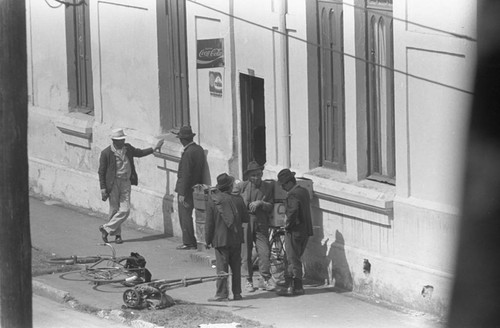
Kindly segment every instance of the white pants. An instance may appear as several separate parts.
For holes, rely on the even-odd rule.
[[[121,235],[121,225],[128,217],[130,213],[130,208],[131,184],[129,179],[122,179],[116,178],[114,185],[109,196],[109,204],[110,208],[109,213],[109,222],[103,225],[104,229],[111,235]]]

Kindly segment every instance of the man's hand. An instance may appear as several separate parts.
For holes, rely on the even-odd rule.
[[[190,207],[188,206],[190,205],[186,202],[185,201],[185,197],[183,195],[179,195],[179,199],[178,197],[179,203],[180,203],[186,208]]]
[[[164,143],[164,139],[160,139],[154,148],[154,151],[158,151],[158,152],[160,151],[162,146]]]
[[[257,200],[252,202],[249,204],[249,209],[251,213],[254,213],[260,205],[261,207],[263,203],[263,201],[261,200]]]
[[[106,201],[107,200],[109,196],[105,189],[101,189],[101,195],[102,201]]]
[[[206,243],[205,246],[205,247],[207,250],[211,248],[211,244],[210,243]]]

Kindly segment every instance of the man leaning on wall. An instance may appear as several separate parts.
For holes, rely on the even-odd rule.
[[[112,131],[111,136],[112,143],[101,152],[98,172],[101,191],[101,197],[103,201],[109,200],[109,219],[107,223],[99,227],[103,241],[108,244],[108,235],[114,235],[116,244],[123,243],[121,232],[121,225],[128,217],[130,213],[131,185],[138,185],[138,177],[134,163],[134,157],[143,157],[151,154],[155,151],[160,151],[163,144],[164,140],[160,139],[154,148],[139,149],[134,147],[129,143],[125,143],[126,135],[123,129],[119,128]]]

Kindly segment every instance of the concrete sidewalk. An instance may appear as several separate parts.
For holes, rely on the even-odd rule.
[[[215,282],[208,282],[187,287],[168,290],[167,294],[174,298],[230,312],[241,317],[277,327],[373,327],[395,328],[416,327],[440,328],[444,326],[425,314],[415,312],[396,310],[380,304],[371,303],[355,297],[352,293],[341,293],[329,286],[313,287],[306,287],[306,295],[294,297],[279,297],[273,292],[258,291],[253,293],[243,292],[243,300],[225,302],[214,304],[206,301],[215,294]],[[81,209],[75,209],[54,201],[42,201],[32,197],[30,201],[30,218],[32,246],[61,256],[80,255],[109,254],[109,249],[96,245],[102,242],[98,228],[104,221],[103,217]],[[168,237],[159,232],[150,231],[131,225],[125,225],[122,229],[123,244],[117,245],[112,242],[118,256],[129,255],[131,251],[138,252],[147,259],[147,268],[153,273],[153,279],[175,279],[214,275],[215,271],[210,265],[214,250],[191,251],[176,251],[175,247],[180,244],[180,238]],[[120,310],[123,304],[122,295],[126,288],[110,285],[94,286],[83,280],[77,275],[65,275],[55,274],[33,278],[33,292],[62,302],[70,299],[87,306],[105,310]]]

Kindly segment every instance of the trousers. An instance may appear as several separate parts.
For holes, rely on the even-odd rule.
[[[270,269],[270,257],[269,234],[269,228],[268,224],[258,223],[254,215],[250,215],[250,223],[243,223],[244,241],[241,248],[242,270],[246,272],[246,277],[248,281],[252,281],[254,271],[253,268],[253,262],[252,255],[254,244],[256,249],[259,261],[259,273],[264,280],[268,280],[271,276]]]
[[[182,230],[182,241],[184,245],[189,245],[196,246],[197,242],[194,231],[194,227],[192,215],[194,207],[194,205],[190,203],[187,203],[189,207],[185,207],[179,200],[178,202],[178,206],[179,220],[180,226]]]
[[[215,247],[216,267],[217,273],[229,273],[229,267],[231,270],[231,288],[234,295],[241,294],[241,244],[234,246]],[[227,298],[229,293],[228,286],[228,278],[216,280],[216,297]]]
[[[111,235],[121,235],[121,226],[123,222],[127,219],[130,213],[131,189],[131,183],[129,179],[116,178],[111,191],[109,195],[109,211],[108,222],[103,225],[104,229]]]
[[[303,276],[302,262],[301,258],[306,248],[309,237],[309,235],[298,232],[293,231],[291,232],[286,232],[285,237],[285,250],[287,255],[287,259],[288,265],[287,270],[285,274],[288,277],[302,280]]]

